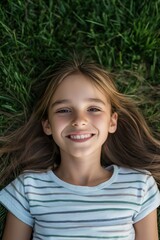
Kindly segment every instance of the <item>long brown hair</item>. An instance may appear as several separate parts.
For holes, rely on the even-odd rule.
[[[118,114],[118,127],[115,133],[109,135],[102,148],[101,164],[104,166],[115,164],[121,166],[139,169],[145,169],[150,171],[158,183],[160,183],[160,142],[154,138],[142,115],[137,108],[133,100],[118,91],[110,74],[100,66],[93,63],[78,60],[74,58],[74,60],[65,62],[57,67],[51,75],[46,78],[47,85],[44,89],[43,83],[41,87],[44,91],[40,96],[38,101],[35,106],[29,119],[24,125],[13,132],[3,137],[0,137],[0,142],[1,146],[0,151],[1,160],[0,165],[0,183],[4,185],[10,181],[19,174],[25,170],[30,170],[45,171],[50,168],[53,169],[60,164],[60,156],[59,149],[52,138],[44,133],[42,127],[42,120],[47,119],[47,112],[50,100],[59,85],[65,77],[76,72],[83,74],[91,78],[91,79],[95,85],[106,93],[106,95],[110,100],[113,113],[115,110]]]

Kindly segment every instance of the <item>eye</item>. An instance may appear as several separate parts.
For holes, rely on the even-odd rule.
[[[64,108],[56,110],[56,113],[63,113],[61,114],[66,113],[70,113],[71,111],[72,110],[67,108]]]
[[[102,110],[100,108],[96,107],[91,107],[87,110],[90,112],[96,112],[94,113],[99,112]]]

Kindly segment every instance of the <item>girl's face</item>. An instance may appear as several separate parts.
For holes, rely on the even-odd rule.
[[[101,154],[101,148],[103,144],[106,140],[109,133],[113,133],[116,131],[117,123],[117,113],[111,114],[111,106],[105,95],[93,84],[90,78],[80,73],[76,73],[68,76],[61,82],[56,91],[52,97],[48,111],[48,119],[42,122],[43,127],[44,131],[47,135],[52,135],[54,140],[59,147],[61,154],[74,157],[79,158],[95,154]]]

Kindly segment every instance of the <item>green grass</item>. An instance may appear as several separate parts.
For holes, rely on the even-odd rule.
[[[2,133],[9,128],[14,128],[20,125],[24,120],[23,112],[27,116],[31,107],[33,96],[30,91],[31,83],[47,68],[55,64],[60,59],[68,56],[75,51],[76,52],[85,55],[106,66],[108,69],[116,74],[117,85],[121,91],[136,96],[140,106],[150,126],[158,137],[160,134],[160,126],[159,122],[160,116],[160,103],[159,99],[160,93],[160,22],[160,0],[144,0],[140,1],[130,0],[120,1],[122,0],[63,0],[59,1],[53,0],[48,1],[42,0],[2,0],[0,3],[0,107],[0,132]]]

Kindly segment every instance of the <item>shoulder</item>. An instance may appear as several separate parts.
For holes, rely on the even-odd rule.
[[[46,171],[44,172],[36,171],[32,171],[26,170],[28,171],[24,171],[17,179],[18,181],[18,179],[23,182],[24,185],[31,185],[31,183],[40,184],[45,183],[49,182],[48,183],[52,181],[51,176],[51,170]]]
[[[122,167],[118,167],[118,172],[117,183],[127,186],[127,185],[131,187],[132,188],[136,189],[139,191],[143,192],[143,195],[157,195],[159,198],[159,192],[158,187],[155,180],[149,171],[137,169],[126,168]]]
[[[25,192],[25,188],[34,186],[43,185],[43,183],[47,183],[52,182],[51,177],[51,171],[49,170],[45,172],[32,171],[26,170],[28,171],[25,171],[21,174],[15,179],[5,187],[1,190],[1,194],[4,191],[10,191],[11,189]]]
[[[135,188],[140,189],[144,192],[149,190],[147,189],[149,189],[154,186],[155,188],[156,189],[157,189],[157,185],[153,177],[149,171],[137,169],[128,168],[122,167],[118,167],[117,181],[116,181],[120,186],[120,184],[127,185],[133,187],[137,187]]]
[[[155,180],[149,171],[137,169],[126,168],[122,167],[118,167],[118,171],[116,184],[119,186],[121,186],[127,188],[131,190],[132,189],[142,196],[142,198],[146,198],[147,197],[149,199],[156,198],[160,204],[160,196],[159,192],[158,187]]]
[[[129,179],[133,181],[136,180],[137,182],[140,181],[147,181],[145,180],[152,176],[150,172],[145,170],[135,169],[122,167],[118,167],[118,176],[122,179]]]

